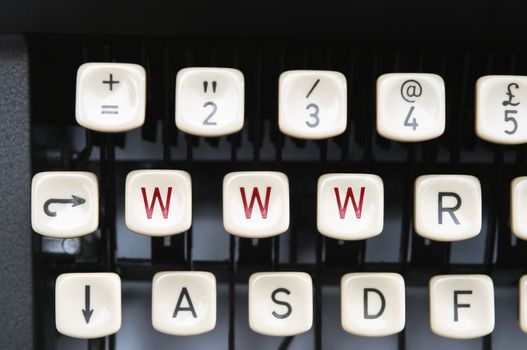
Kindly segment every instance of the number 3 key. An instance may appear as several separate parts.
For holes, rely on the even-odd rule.
[[[308,139],[318,139],[327,138],[341,134],[345,131],[347,123],[347,85],[345,76],[339,72],[327,71],[294,70],[282,73],[279,80],[279,128],[283,133],[297,138]]]

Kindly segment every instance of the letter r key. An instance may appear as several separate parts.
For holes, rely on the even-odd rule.
[[[471,238],[479,234],[481,229],[482,213],[481,187],[478,179],[474,176],[462,175],[425,175],[417,178],[415,182],[414,209],[415,232],[425,238],[440,241],[456,241]]]

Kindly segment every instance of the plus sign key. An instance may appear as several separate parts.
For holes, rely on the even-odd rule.
[[[123,132],[139,127],[144,123],[146,99],[146,74],[143,67],[135,64],[117,63],[88,63],[80,66],[77,73],[76,100],[76,119],[79,124],[89,129],[104,132]]]

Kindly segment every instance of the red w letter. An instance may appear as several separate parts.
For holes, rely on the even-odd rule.
[[[345,196],[344,206],[342,206],[339,193],[339,189],[335,186],[334,190],[336,197],[340,218],[344,219],[346,214],[348,202],[351,197],[352,204],[354,208],[356,218],[359,219],[361,218],[363,202],[365,187],[360,187],[360,192],[359,205],[357,206],[353,192],[351,187],[347,187],[346,198]]]
[[[262,218],[266,220],[271,191],[271,187],[267,187],[266,190],[265,204],[263,205],[260,197],[258,189],[254,186],[252,193],[249,206],[247,206],[247,201],[245,193],[245,188],[240,186],[240,191],[245,212],[246,219],[250,219],[251,217],[255,199],[257,200],[261,213]]]
[[[147,218],[150,219],[152,218],[154,208],[156,200],[158,200],[160,205],[163,217],[166,219],[168,218],[172,187],[168,187],[166,199],[166,207],[164,204],[161,197],[160,192],[158,187],[155,187],[154,192],[151,203],[149,205],[148,203],[146,189],[145,187],[141,187]]]

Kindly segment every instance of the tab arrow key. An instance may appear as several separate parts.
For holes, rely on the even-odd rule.
[[[49,199],[44,203],[43,209],[46,215],[52,217],[54,217],[58,214],[54,211],[52,211],[48,208],[52,204],[72,204],[72,208],[83,204],[87,201],[85,199],[74,195],[73,194],[71,199],[59,199],[55,198]]]

